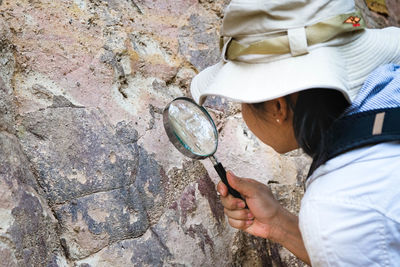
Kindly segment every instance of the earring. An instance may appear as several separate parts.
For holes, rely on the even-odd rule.
[[[277,123],[280,123],[280,119],[276,119]]]

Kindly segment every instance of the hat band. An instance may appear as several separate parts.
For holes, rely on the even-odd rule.
[[[283,54],[292,53],[292,56],[300,56],[298,55],[308,54],[307,45],[309,46],[328,41],[341,34],[349,32],[363,30],[365,27],[365,21],[361,16],[361,12],[358,11],[346,14],[342,14],[312,25],[295,29],[288,29],[288,35],[271,38],[253,43],[249,45],[243,45],[231,38],[226,42],[224,44],[224,38],[222,35],[220,45],[223,52],[224,60],[234,60],[243,55],[256,54]],[[304,36],[299,35],[298,33],[303,33]],[[302,47],[299,47],[298,42]]]

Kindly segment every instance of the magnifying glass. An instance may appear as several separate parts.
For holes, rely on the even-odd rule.
[[[180,97],[175,99],[166,106],[163,113],[163,119],[164,127],[171,143],[184,155],[194,159],[202,159],[209,158],[212,162],[223,183],[227,186],[229,194],[235,197],[244,200],[240,193],[231,187],[228,182],[225,169],[219,161],[214,157],[218,144],[218,132],[214,122],[206,109],[201,106],[197,105],[194,101],[189,98],[184,97]]]

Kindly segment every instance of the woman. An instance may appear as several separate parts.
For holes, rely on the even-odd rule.
[[[312,0],[308,1],[292,0],[283,1],[233,0],[226,10],[222,28],[222,61],[204,70],[192,80],[191,91],[194,98],[200,105],[208,95],[219,95],[242,103],[243,118],[251,131],[262,141],[281,154],[300,147],[313,158],[299,217],[289,213],[275,200],[268,187],[251,179],[239,178],[228,172],[228,180],[231,186],[242,194],[247,203],[228,195],[226,186],[219,182],[218,190],[231,226],[257,236],[271,239],[283,245],[305,262],[314,266],[394,266],[400,263],[400,161],[400,67],[394,64],[400,64],[400,29],[390,28],[379,30],[364,29],[364,22],[360,15],[354,11],[354,2],[347,0]]]

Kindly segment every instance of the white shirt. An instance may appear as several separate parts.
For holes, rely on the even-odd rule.
[[[318,168],[308,180],[306,186],[306,192],[302,200],[299,219],[301,233],[313,267],[320,266],[400,266],[400,142],[389,142],[350,151],[330,160]]]

